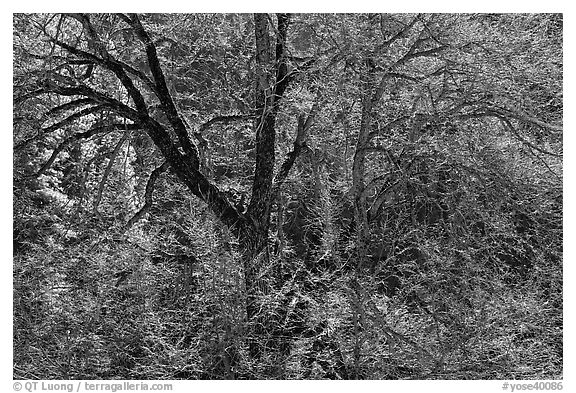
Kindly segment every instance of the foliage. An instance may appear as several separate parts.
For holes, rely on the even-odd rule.
[[[545,14],[374,14],[324,15],[125,14],[16,15],[14,22],[14,378],[27,379],[550,379],[562,376],[562,16]]]

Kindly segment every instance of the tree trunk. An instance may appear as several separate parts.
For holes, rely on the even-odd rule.
[[[352,176],[353,183],[352,190],[352,194],[354,198],[354,217],[356,225],[357,241],[357,268],[364,267],[367,254],[369,234],[369,225],[367,212],[368,208],[365,189],[365,166],[366,154],[369,141],[370,124],[372,108],[373,104],[370,96],[368,94],[364,100],[360,127],[353,161]]]
[[[371,59],[367,58],[365,61],[366,67],[365,72],[361,78],[361,83],[364,88],[362,100],[362,109],[360,127],[356,144],[352,172],[352,194],[354,198],[354,208],[357,238],[357,268],[361,268],[365,266],[367,254],[369,238],[369,229],[367,195],[365,179],[365,167],[366,155],[370,145],[371,137],[371,126],[374,108],[378,106],[385,90],[388,73],[382,74],[379,81],[377,81],[376,68],[374,68]],[[377,89],[372,89],[374,85]]]

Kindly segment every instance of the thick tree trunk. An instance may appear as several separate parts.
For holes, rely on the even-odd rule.
[[[242,261],[244,272],[246,300],[246,318],[248,325],[247,330],[247,334],[250,356],[253,358],[259,358],[261,354],[261,338],[265,329],[265,321],[262,315],[259,315],[260,305],[260,297],[268,292],[267,282],[260,276],[260,272],[263,265],[268,262],[267,233],[262,231],[262,226],[253,226],[251,225],[240,232],[239,240],[241,249]]]
[[[247,319],[252,327],[251,332],[254,339],[250,346],[251,355],[257,359],[260,354],[259,338],[267,322],[258,315],[259,307],[259,297],[267,292],[267,283],[259,275],[263,263],[268,263],[268,234],[270,226],[271,207],[275,196],[274,183],[276,127],[276,118],[281,100],[289,82],[286,52],[286,40],[290,16],[286,14],[277,14],[278,20],[275,53],[272,57],[269,30],[269,15],[257,13],[254,17],[255,25],[256,57],[257,66],[256,105],[259,112],[259,118],[256,123],[256,160],[251,200],[247,212],[248,222],[244,223],[239,235],[243,259],[247,299],[246,304]]]

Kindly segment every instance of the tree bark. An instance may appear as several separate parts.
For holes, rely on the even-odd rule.
[[[369,74],[365,83],[368,89],[363,100],[360,126],[354,154],[352,170],[352,193],[354,200],[354,216],[356,225],[357,243],[357,268],[361,268],[364,266],[367,254],[369,234],[368,209],[365,187],[365,164],[367,149],[370,139],[370,125],[372,117],[372,111],[374,104],[370,87],[372,84],[373,76]]]
[[[265,14],[254,15],[255,26],[256,54],[257,66],[256,107],[259,113],[259,118],[256,123],[256,160],[251,199],[247,211],[250,222],[240,233],[240,242],[243,252],[247,301],[246,311],[248,321],[253,324],[254,341],[249,345],[252,357],[258,358],[262,352],[259,337],[266,322],[258,317],[258,297],[267,292],[267,285],[259,274],[262,263],[268,262],[268,234],[270,226],[271,207],[274,199],[274,173],[275,161],[276,121],[279,105],[290,80],[287,67],[286,40],[290,18],[290,14],[277,14],[278,19],[275,56],[274,63],[271,59],[269,28],[269,17]]]

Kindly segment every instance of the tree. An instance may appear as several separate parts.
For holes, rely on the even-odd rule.
[[[524,90],[526,81],[546,78],[541,70],[532,66],[532,60],[525,60],[525,79],[495,83],[507,67],[511,76],[519,65],[512,62],[521,47],[532,45],[525,42],[502,46],[503,38],[490,27],[483,24],[483,16],[469,15],[458,17],[451,15],[404,15],[375,15],[359,16],[358,24],[366,31],[360,47],[347,49],[347,57],[359,59],[354,66],[353,79],[360,87],[359,121],[352,172],[352,188],[359,255],[357,263],[361,266],[365,261],[369,240],[369,221],[377,212],[388,195],[409,179],[397,178],[408,175],[420,143],[430,143],[428,137],[446,133],[454,134],[465,127],[488,127],[495,120],[512,136],[529,148],[533,154],[557,157],[558,153],[544,150],[534,145],[517,131],[518,125],[548,133],[550,143],[557,144],[559,112],[552,116],[557,123],[539,120],[539,116],[550,116],[543,113],[539,115],[527,114],[516,103],[523,98],[516,92]],[[387,174],[368,177],[366,170],[370,155],[385,155]],[[547,84],[555,93],[548,89],[547,98],[556,103],[561,92],[554,81]],[[383,192],[376,191],[379,196],[369,208],[368,196],[379,188],[384,183]],[[394,131],[402,128],[406,130],[405,137],[392,143]],[[511,23],[525,24],[524,16],[517,16]],[[552,72],[554,80],[561,79],[558,68]],[[492,68],[492,62],[498,57],[498,69]],[[503,47],[512,52],[505,55],[501,53]],[[400,162],[401,156],[406,157],[404,163]],[[416,171],[423,169],[414,165]]]
[[[131,226],[150,209],[154,187],[159,176],[169,168],[191,193],[207,204],[214,214],[238,237],[243,256],[247,299],[247,319],[252,322],[258,310],[258,294],[264,289],[257,276],[264,259],[257,256],[267,249],[272,205],[304,143],[304,129],[310,127],[311,116],[306,125],[299,126],[294,146],[276,176],[274,172],[276,164],[276,119],[284,94],[295,74],[289,70],[290,60],[286,49],[290,19],[289,14],[278,14],[276,26],[268,14],[258,14],[254,16],[256,66],[254,104],[247,114],[217,116],[200,126],[200,131],[215,123],[254,118],[255,140],[255,160],[253,180],[247,210],[235,205],[224,192],[203,173],[198,145],[205,148],[201,133],[191,130],[176,104],[160,60],[156,43],[136,14],[125,15],[95,16],[84,14],[66,14],[50,18],[45,25],[33,20],[50,44],[50,53],[46,55],[38,54],[34,55],[51,64],[32,91],[27,92],[16,98],[17,103],[43,95],[58,97],[66,101],[48,110],[48,116],[65,116],[34,136],[16,144],[17,149],[85,117],[105,112],[114,119],[114,123],[95,126],[82,133],[74,133],[61,142],[36,175],[41,175],[52,165],[60,152],[73,142],[116,129],[124,131],[114,150],[107,170],[99,187],[94,209],[96,210],[108,176],[118,152],[132,131],[143,131],[152,141],[165,161],[151,173],[145,189],[145,206],[127,222],[127,227]],[[137,57],[140,68],[116,46],[130,43],[137,40],[145,54],[145,60]],[[115,97],[92,83],[97,75],[121,88]],[[276,39],[272,38],[270,32],[272,26]],[[196,143],[191,139],[191,135],[196,135]]]

